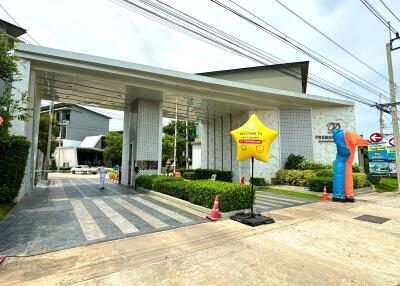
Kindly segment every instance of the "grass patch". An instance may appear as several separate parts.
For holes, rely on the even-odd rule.
[[[15,205],[15,203],[8,202],[10,203],[0,203],[0,221],[4,219],[4,218],[8,213]]]
[[[385,192],[393,192],[397,191],[398,187],[397,182],[397,178],[381,178],[380,183],[375,185],[376,191],[380,193]]]
[[[257,191],[262,191],[271,193],[276,194],[286,195],[296,197],[304,198],[306,199],[321,200],[322,193],[316,194],[312,194],[299,192],[284,190],[268,188],[269,187],[261,187],[257,188]],[[328,194],[329,199],[330,199],[330,195]]]

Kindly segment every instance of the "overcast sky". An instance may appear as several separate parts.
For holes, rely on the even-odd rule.
[[[258,64],[219,49],[163,26],[105,0],[36,0],[32,1],[16,0],[1,0],[1,4],[6,8],[22,27],[26,29],[43,46],[90,54],[192,73],[258,65]],[[385,44],[388,40],[388,31],[362,4],[359,0],[280,0],[291,8],[384,75],[387,75]],[[278,41],[208,0],[164,0],[170,5],[238,37],[287,61],[299,61],[310,60],[310,72],[375,101],[378,99],[302,54]],[[333,45],[279,5],[273,0],[235,0],[240,4],[297,40],[382,88],[388,91],[388,82],[357,62]],[[366,135],[379,130],[377,110],[357,103],[356,108],[357,132]],[[400,24],[381,4],[378,0],[369,0],[399,31]],[[396,82],[400,82],[400,50],[393,51],[393,58]],[[384,1],[400,18],[400,1],[392,0]],[[308,93],[320,95],[328,95],[322,91],[309,86]],[[0,18],[13,22],[1,9]]]

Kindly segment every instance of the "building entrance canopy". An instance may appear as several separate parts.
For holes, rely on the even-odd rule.
[[[343,105],[349,105],[348,101],[305,94],[203,76],[169,70],[122,61],[24,44],[18,44],[15,50],[20,59],[30,60],[30,69],[36,73],[36,90],[40,95],[41,99],[123,110],[126,104],[130,104],[139,98],[158,101],[162,101],[163,117],[175,117],[175,98],[178,97],[178,113],[180,117],[196,121],[203,120],[241,111],[282,107],[338,106]]]

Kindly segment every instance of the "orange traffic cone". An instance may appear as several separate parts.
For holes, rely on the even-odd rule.
[[[241,184],[244,185],[245,183],[245,178],[243,175],[241,179]]]
[[[322,201],[327,201],[328,200],[328,196],[327,193],[326,186],[324,186],[323,191],[322,197]]]
[[[210,215],[207,215],[207,218],[211,220],[215,221],[220,219],[219,212],[219,195],[216,195],[214,205],[212,211]]]

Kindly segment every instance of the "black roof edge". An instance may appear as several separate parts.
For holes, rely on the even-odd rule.
[[[285,68],[297,66],[300,66],[301,70],[302,90],[303,93],[306,93],[307,89],[308,75],[309,65],[309,61],[300,61],[298,62],[294,62],[278,64],[270,65],[265,65],[249,67],[240,68],[223,70],[214,71],[206,72],[196,73],[197,75],[208,76],[212,77],[213,75],[224,74],[224,73],[250,71],[264,70],[275,69]]]
[[[15,25],[4,20],[0,19],[0,23],[6,27],[8,31],[7,32],[13,37],[18,37],[26,33],[27,31],[27,30]]]

